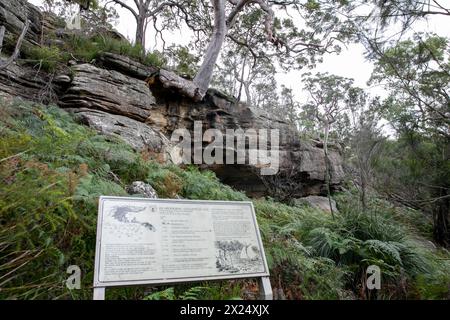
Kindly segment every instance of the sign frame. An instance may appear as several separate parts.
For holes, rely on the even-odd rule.
[[[204,200],[172,199],[155,199],[139,197],[101,196],[100,196],[99,199],[97,223],[96,245],[94,269],[94,281],[93,285],[94,291],[94,300],[104,300],[106,287],[134,286],[141,285],[160,285],[175,284],[191,282],[253,278],[259,278],[260,286],[260,299],[271,300],[273,296],[269,278],[270,275],[267,261],[254,208],[253,202],[249,201],[226,201]],[[262,272],[243,274],[234,274],[211,276],[202,276],[175,278],[166,278],[142,280],[108,281],[99,281],[100,271],[100,254],[102,238],[103,210],[103,204],[105,200],[111,200],[140,201],[148,203],[173,203],[204,204],[220,204],[224,205],[229,204],[248,205],[251,212],[258,245],[262,256],[264,271]]]

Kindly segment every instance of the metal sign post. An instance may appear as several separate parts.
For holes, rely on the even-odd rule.
[[[259,281],[260,300],[273,300],[273,293],[269,277],[265,276],[260,278]]]

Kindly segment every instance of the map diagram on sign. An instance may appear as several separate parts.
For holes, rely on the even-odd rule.
[[[118,205],[110,208],[106,213],[107,217],[111,219],[106,219],[105,228],[117,237],[118,240],[123,239],[135,239],[139,241],[143,240],[147,232],[156,232],[155,224],[151,220],[151,215],[148,213],[154,212],[155,207],[123,205]]]

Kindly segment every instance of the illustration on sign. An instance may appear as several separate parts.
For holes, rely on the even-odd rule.
[[[268,270],[252,204],[248,202],[169,200],[113,197],[100,197],[95,276],[94,285],[108,286],[129,284],[162,283],[215,279],[224,279],[268,275]]]
[[[241,242],[237,240],[233,240],[231,241],[216,241],[217,257],[216,266],[219,272],[229,272],[233,273],[242,272],[258,272],[258,266],[260,266],[262,262],[260,252],[257,246],[250,244]]]

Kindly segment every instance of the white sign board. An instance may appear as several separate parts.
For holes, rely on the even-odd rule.
[[[94,287],[101,287],[146,284],[158,284],[179,282],[268,276],[269,273],[252,202],[211,201],[172,200],[114,197],[100,197],[99,208],[95,265]]]

